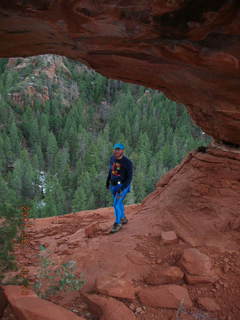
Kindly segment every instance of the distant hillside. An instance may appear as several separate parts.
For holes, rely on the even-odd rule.
[[[6,78],[5,87],[7,91],[8,99],[12,104],[21,105],[28,104],[33,105],[36,103],[44,103],[57,97],[61,100],[61,103],[68,105],[79,97],[79,91],[77,83],[74,80],[70,71],[67,66],[68,61],[65,57],[50,55],[41,55],[43,56],[32,57],[23,59],[21,58],[10,58],[5,65],[5,73],[7,73]],[[85,67],[77,63],[74,65],[79,73]]]
[[[133,191],[128,195],[127,202],[132,203],[140,201],[154,189],[154,185],[163,174],[180,162],[186,153],[200,145],[208,144],[209,139],[200,129],[193,125],[184,107],[169,100],[160,92],[139,86],[108,79],[78,63],[59,56],[45,55],[26,59],[18,58],[0,60],[0,149],[0,186],[4,192],[0,196],[0,202],[4,203],[9,202],[16,205],[27,205],[31,207],[31,215],[37,217],[48,216],[86,209],[90,209],[111,205],[112,198],[105,188],[105,182],[108,169],[108,160],[112,151],[112,146],[116,141],[126,144],[126,154],[134,163]]]

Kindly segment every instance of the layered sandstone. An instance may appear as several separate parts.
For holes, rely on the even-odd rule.
[[[240,236],[239,200],[240,180],[240,96],[239,92],[240,20],[240,8],[238,0],[199,1],[183,0],[130,0],[78,1],[30,0],[26,1],[2,0],[0,6],[0,57],[27,56],[46,53],[55,53],[79,60],[109,77],[137,83],[163,91],[171,98],[186,105],[192,117],[203,130],[217,140],[213,145],[190,153],[186,159],[159,181],[156,190],[145,199],[141,205],[127,208],[129,222],[119,233],[109,236],[105,229],[111,227],[113,219],[113,210],[108,208],[93,211],[35,220],[33,226],[28,230],[32,246],[23,251],[16,247],[15,252],[19,265],[28,267],[30,281],[35,282],[39,262],[34,257],[39,251],[39,244],[45,245],[49,251],[53,260],[58,263],[73,260],[77,263],[77,273],[83,272],[87,282],[82,291],[88,299],[89,311],[97,310],[101,318],[116,319],[112,310],[117,308],[132,318],[139,317],[137,310],[144,312],[145,319],[152,319],[155,315],[161,320],[175,316],[175,312],[171,308],[180,308],[183,296],[189,297],[187,307],[194,309],[196,315],[201,307],[213,313],[213,317],[221,319],[229,318],[239,320],[240,284],[239,280],[240,260],[239,250]],[[191,272],[182,264],[184,252],[190,248],[197,248],[205,258],[206,266],[211,260],[210,281],[198,278],[198,282],[190,281]],[[161,269],[180,268],[185,277],[175,279],[175,284],[146,283],[146,275],[159,273]],[[156,292],[161,297],[165,296],[166,290],[177,299],[172,306],[162,298],[161,305],[148,303]],[[177,240],[164,243],[162,235],[174,231]],[[69,308],[72,295],[61,293],[64,300],[58,303]],[[139,300],[134,298],[135,293],[145,298],[141,301],[147,305],[138,306]],[[100,280],[104,278],[104,286],[114,278],[113,286],[103,287]],[[88,295],[94,290],[98,291],[96,295]],[[129,310],[135,310],[134,316]],[[122,288],[116,287],[121,282]]]
[[[183,0],[150,0],[106,0],[102,1],[86,0],[57,1],[49,0],[8,1],[4,0],[0,4],[0,57],[27,56],[48,53],[63,55],[81,61],[108,77],[136,83],[161,90],[170,98],[186,105],[193,119],[208,134],[219,140],[235,144],[240,144],[240,120],[239,69],[240,45],[239,37],[240,31],[240,8],[238,0],[199,1]]]

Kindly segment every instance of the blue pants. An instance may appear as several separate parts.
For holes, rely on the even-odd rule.
[[[124,207],[123,201],[125,198],[128,192],[130,192],[130,185],[127,186],[121,193],[117,193],[117,191],[121,185],[116,185],[118,186],[110,186],[110,189],[113,196],[114,201],[113,203],[115,218],[115,223],[116,223],[120,224],[122,218],[125,218]]]

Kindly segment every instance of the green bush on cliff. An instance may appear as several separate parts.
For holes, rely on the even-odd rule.
[[[50,254],[46,250],[44,246],[40,246],[40,250],[43,252],[44,250],[46,255],[47,256],[39,254],[40,264],[39,271],[38,269],[37,279],[34,283],[33,288],[37,295],[42,298],[47,298],[55,294],[59,291],[65,290],[66,291],[78,291],[83,287],[86,282],[83,278],[79,278],[74,272],[76,265],[75,261],[70,261],[63,263],[58,267],[56,269],[56,264],[49,258]]]
[[[3,275],[5,271],[14,269],[15,271],[17,268],[14,255],[12,253],[13,244],[15,239],[18,240],[17,238],[18,234],[21,229],[23,224],[23,220],[21,214],[21,210],[15,194],[12,190],[9,189],[5,181],[4,181],[0,175],[0,219],[0,279],[0,283],[3,278]]]

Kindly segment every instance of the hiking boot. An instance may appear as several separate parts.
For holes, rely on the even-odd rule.
[[[112,228],[111,233],[113,233],[117,232],[122,228],[122,224],[120,223],[121,224],[114,223]]]
[[[121,219],[121,222],[123,225],[128,223],[128,219],[125,217]]]

